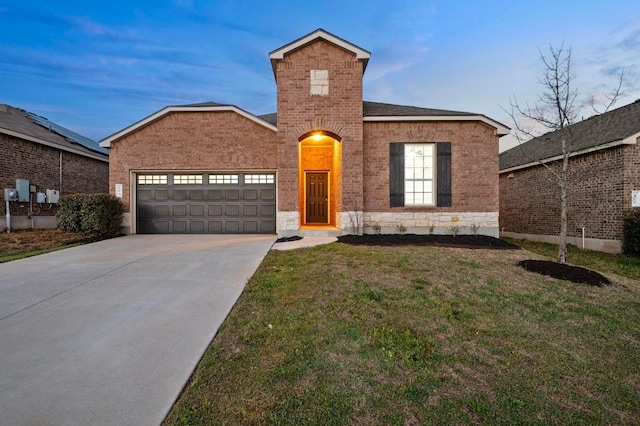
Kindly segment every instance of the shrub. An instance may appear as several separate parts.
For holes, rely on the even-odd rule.
[[[623,249],[624,253],[632,255],[640,255],[640,208],[636,208],[626,213],[624,221],[623,242]]]
[[[57,215],[58,223],[58,228],[64,231],[75,232],[79,232],[90,235],[95,235],[103,237],[112,237],[118,235],[121,227],[124,208],[120,200],[113,196],[106,194],[76,194],[61,198]]]

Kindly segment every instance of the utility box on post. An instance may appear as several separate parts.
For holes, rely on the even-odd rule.
[[[30,202],[30,193],[29,180],[25,179],[16,179],[16,190],[18,194],[18,202]]]
[[[18,200],[18,196],[16,190],[12,188],[5,188],[4,191],[4,200],[10,202],[14,202]]]

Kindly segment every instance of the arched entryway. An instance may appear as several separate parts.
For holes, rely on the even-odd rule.
[[[336,214],[340,209],[340,197],[342,161],[342,146],[340,142],[341,138],[336,134],[326,131],[314,131],[299,137],[299,197],[300,203],[299,208],[301,225],[307,227],[336,227]]]

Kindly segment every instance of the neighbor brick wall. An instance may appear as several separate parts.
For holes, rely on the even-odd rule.
[[[479,122],[466,121],[458,122],[364,122],[364,146],[365,150],[364,171],[364,210],[374,212],[407,212],[419,210],[424,211],[476,212],[497,212],[499,204],[498,175],[498,139],[494,129]],[[389,194],[389,145],[393,142],[451,142],[452,154],[452,207],[390,207]]]
[[[6,213],[4,199],[4,188],[15,188],[16,179],[28,179],[32,185],[37,185],[37,192],[46,192],[46,189],[59,189],[61,196],[77,193],[108,193],[109,171],[109,163],[97,160],[4,134],[0,134],[0,197],[2,201],[2,214]],[[11,203],[11,213],[16,216],[27,215],[29,203],[17,203]],[[35,195],[33,195],[34,214],[45,216],[53,216],[57,211],[56,207],[46,210],[36,204]],[[62,155],[62,178],[60,174],[60,155]]]
[[[112,142],[110,153],[110,192],[114,193],[116,183],[123,184],[123,201],[126,213],[130,211],[130,189],[132,184],[129,180],[131,171],[152,170],[164,171],[177,170],[209,171],[268,170],[274,171],[276,167],[276,135],[274,131],[234,112],[228,111],[204,111],[200,112],[177,112],[171,113],[117,141]]]
[[[623,225],[623,213],[630,208],[630,187],[639,184],[637,168],[640,164],[640,154],[637,145],[626,145],[575,157],[570,160],[568,195],[568,236],[580,237],[584,225],[586,238],[621,240]],[[540,165],[525,169],[500,174],[500,226],[504,231],[527,234],[560,235],[560,191],[556,179],[550,171]],[[555,162],[549,166],[555,171],[561,170],[561,162]]]
[[[278,210],[283,211],[297,211],[299,207],[298,175],[298,143],[301,136],[313,130],[326,130],[334,133],[342,138],[342,153],[343,157],[341,178],[343,200],[349,199],[362,206],[363,135],[362,130],[362,89],[363,63],[357,60],[354,54],[323,40],[317,40],[288,54],[277,65],[278,155]],[[323,96],[310,94],[310,70],[329,70],[329,95]]]

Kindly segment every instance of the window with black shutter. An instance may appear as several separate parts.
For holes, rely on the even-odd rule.
[[[436,143],[390,143],[390,207],[413,206],[424,206],[433,205],[447,207],[452,206],[451,175],[451,142],[440,142]],[[438,187],[434,188],[434,178]],[[434,146],[436,152],[434,157]]]

